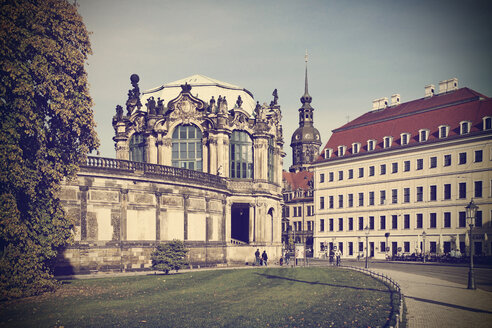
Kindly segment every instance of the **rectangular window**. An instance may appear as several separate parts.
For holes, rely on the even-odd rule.
[[[338,173],[339,177],[339,180],[343,180],[343,171],[339,171]]]
[[[437,199],[437,186],[435,185],[431,185],[430,188],[430,201],[436,201]]]
[[[351,256],[353,255],[353,242],[348,242],[348,255]]]
[[[359,246],[358,249],[359,247],[359,252],[363,252],[364,248],[364,243],[363,242],[359,242]]]
[[[348,179],[353,179],[353,169],[349,169],[348,172]]]
[[[381,241],[380,244],[380,252],[385,252],[386,246],[384,241]]]
[[[410,201],[410,188],[404,188],[404,201],[405,203],[409,203]]]
[[[482,227],[482,211],[478,211],[476,212],[475,225],[477,227]]]
[[[320,183],[324,183],[325,177],[324,173],[321,173],[320,176]]]
[[[430,244],[430,253],[436,253],[437,247],[437,242],[433,241],[431,241]]]
[[[393,174],[398,172],[398,164],[399,163],[395,162],[393,163],[392,164],[392,172]]]
[[[334,198],[333,196],[329,196],[329,207],[330,209],[334,208]]]
[[[474,197],[479,198],[483,197],[482,196],[482,181],[475,181],[474,184],[475,189],[474,192]]]
[[[466,164],[467,160],[467,153],[465,152],[461,153],[459,153],[459,163],[460,165],[465,164]]]
[[[375,172],[375,168],[374,166],[370,166],[369,169],[369,176],[374,176]]]
[[[334,173],[333,172],[329,172],[329,180],[331,183],[334,179]]]
[[[386,217],[384,216],[380,216],[380,228],[381,230],[385,230],[386,228]]]
[[[392,189],[392,204],[397,204],[398,202],[398,190],[396,189]]]
[[[409,214],[405,214],[404,217],[404,229],[410,229],[410,216]]]
[[[410,165],[411,165],[409,160],[405,160],[407,161],[404,161],[404,171],[406,172],[410,171]]]
[[[445,155],[444,158],[444,166],[451,166],[451,155],[449,154],[450,155]]]
[[[334,221],[333,223],[334,219],[332,218],[330,218],[329,221],[329,231],[333,231],[334,229]]]
[[[479,150],[475,151],[475,157],[474,162],[482,162],[483,160],[483,152],[482,150]]]
[[[375,203],[375,195],[373,191],[370,191],[369,194],[369,205],[374,205]]]
[[[459,183],[459,198],[462,199],[466,199],[466,182],[461,182],[463,183]]]
[[[385,175],[386,173],[386,164],[381,164],[380,167],[380,175]]]
[[[348,207],[353,207],[353,194],[348,194]]]
[[[324,231],[325,227],[324,228],[325,222],[325,220],[324,219],[320,219],[320,230],[321,232]]]
[[[418,202],[422,202],[423,200],[423,188],[422,186],[418,186],[417,189],[416,201]]]
[[[409,253],[410,251],[410,242],[406,241],[404,243],[404,251],[405,253]]]
[[[444,184],[444,199],[447,200],[451,199],[451,184]]]
[[[443,221],[444,228],[451,228],[451,212],[444,212],[444,223]]]
[[[430,157],[430,168],[436,168],[437,166],[437,157]]]
[[[364,194],[362,193],[357,194],[359,195],[359,205],[357,206],[364,206]]]
[[[324,197],[320,197],[320,209],[324,209]]]
[[[338,195],[338,204],[339,202],[338,206],[339,208],[343,208],[343,195]]]
[[[364,176],[364,168],[359,168],[359,178],[365,177]]]
[[[437,214],[435,213],[430,213],[430,223],[429,227],[432,228],[436,228],[437,226]]]
[[[459,212],[459,221],[458,223],[460,228],[466,227],[466,212],[462,211],[463,212]]]
[[[374,230],[374,216],[370,216],[369,219],[369,229]]]
[[[417,159],[417,170],[422,170],[423,168],[423,159]]]
[[[348,219],[348,229],[349,231],[353,231],[353,219],[354,218],[350,217]]]
[[[385,190],[381,190],[380,193],[380,204],[383,205],[386,203],[386,194]]]
[[[398,216],[396,215],[392,215],[392,229],[398,229]]]
[[[359,217],[358,220],[358,230],[362,231],[364,228],[364,221],[363,217]]]
[[[339,224],[338,231],[343,231],[343,218],[339,218],[339,222],[338,222]]]
[[[423,214],[419,213],[416,216],[416,228],[418,229],[422,229],[423,225]]]

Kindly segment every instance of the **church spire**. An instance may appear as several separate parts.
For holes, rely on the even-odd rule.
[[[307,68],[308,58],[308,53],[306,48],[305,61],[305,91],[304,95],[300,99],[303,104],[306,103],[311,103],[312,99],[308,92],[308,72]]]

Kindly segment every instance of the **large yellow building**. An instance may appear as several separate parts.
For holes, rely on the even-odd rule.
[[[472,200],[479,206],[472,240],[477,255],[491,255],[492,211],[492,100],[485,96],[468,88],[458,88],[457,78],[439,82],[439,91],[435,93],[433,84],[426,86],[424,98],[401,103],[399,95],[375,100],[371,111],[335,130],[316,161],[312,166],[315,178],[314,187],[315,210],[314,247],[315,256],[320,256],[327,249],[335,247],[341,249],[345,258],[364,256],[367,236],[369,257],[384,258],[398,253],[415,254],[425,253],[438,255],[458,251],[468,254],[469,239],[466,234],[469,230],[464,207]]]

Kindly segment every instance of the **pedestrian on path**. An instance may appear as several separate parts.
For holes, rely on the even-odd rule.
[[[263,265],[266,266],[267,266],[267,263],[268,257],[265,249],[264,252],[262,254]]]
[[[260,253],[258,248],[255,253],[255,265],[259,266],[260,264]]]

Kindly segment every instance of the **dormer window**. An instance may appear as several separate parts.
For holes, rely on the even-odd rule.
[[[346,147],[347,146],[341,145],[343,146],[339,146],[338,149],[338,156],[341,157],[345,155]]]
[[[488,130],[492,129],[492,117],[488,116],[484,117],[483,118],[483,130]]]
[[[440,139],[447,138],[448,136],[449,130],[449,126],[447,125],[442,125],[440,126],[439,127],[439,137]]]
[[[352,153],[355,154],[359,153],[360,149],[360,143],[356,142],[358,143],[353,143],[352,146]]]
[[[324,158],[326,159],[330,158],[332,156],[333,150],[332,148],[327,148],[325,149]]]
[[[464,121],[460,122],[460,133],[461,135],[468,134],[470,132],[471,122],[469,121]]]
[[[410,134],[408,133],[402,133],[401,136],[401,145],[404,146],[402,145],[407,145],[409,142],[410,138]]]
[[[373,151],[375,148],[376,144],[376,140],[368,140],[367,143],[367,150],[369,151]]]
[[[393,137],[389,136],[385,136],[387,137],[384,137],[384,148],[390,148],[393,140]]]
[[[428,140],[429,134],[429,130],[427,129],[423,129],[419,130],[419,142],[424,142]]]

